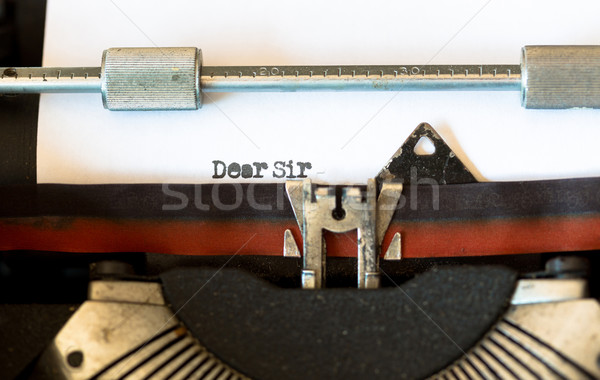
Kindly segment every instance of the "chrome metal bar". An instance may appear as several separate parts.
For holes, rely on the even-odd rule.
[[[425,66],[272,66],[266,67],[244,66],[210,66],[202,68],[201,87],[203,92],[251,92],[338,91],[403,91],[436,90],[508,90],[519,91],[521,82],[520,66],[516,65],[434,65]],[[101,68],[53,67],[49,68],[1,68],[0,93],[20,93],[101,92]]]
[[[206,66],[202,68],[201,86],[203,92],[280,91],[284,92],[305,91],[397,91],[458,90],[519,91],[521,83],[520,65],[436,65],[414,66],[387,66],[228,66],[214,67]]]
[[[45,68],[27,67],[22,68],[0,68],[0,93],[80,93],[101,92],[101,67],[49,67]]]

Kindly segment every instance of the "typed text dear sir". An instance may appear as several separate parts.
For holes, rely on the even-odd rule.
[[[296,178],[307,178],[307,173],[312,167],[311,162],[294,162],[293,160],[281,161],[276,161],[271,164],[264,162],[241,163],[235,162],[227,163],[220,160],[213,160],[213,174],[212,178],[216,179],[227,178],[244,178],[242,179],[271,177],[274,178],[285,178],[289,179]]]

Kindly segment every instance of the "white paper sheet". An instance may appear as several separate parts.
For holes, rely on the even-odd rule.
[[[40,107],[38,145],[38,182],[68,183],[215,182],[229,179],[213,179],[213,160],[242,163],[266,162],[265,178],[248,180],[269,182],[286,180],[272,176],[275,161],[311,162],[312,168],[305,173],[315,180],[333,183],[362,183],[376,174],[419,122],[431,123],[479,180],[510,180],[600,176],[600,159],[597,152],[600,140],[600,110],[528,110],[521,108],[517,92],[366,92],[358,93],[256,93],[210,94],[201,110],[177,112],[113,112],[103,109],[100,94],[43,94]],[[249,1],[116,0],[112,1],[48,0],[44,58],[45,66],[100,66],[101,52],[108,47],[135,46],[196,46],[202,48],[206,65],[379,64],[519,64],[520,47],[530,44],[600,44],[600,3],[592,1],[433,1],[424,2],[360,1]]]

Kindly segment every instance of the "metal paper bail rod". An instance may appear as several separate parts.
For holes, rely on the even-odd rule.
[[[104,52],[101,67],[7,68],[0,68],[0,93],[18,93],[101,92],[105,108],[112,110],[183,110],[201,108],[201,92],[305,91],[412,91],[455,90],[520,91],[522,105],[526,108],[562,109],[567,108],[600,108],[600,46],[527,46],[522,49],[521,65],[424,65],[298,66],[226,66],[202,67],[202,52],[196,48],[111,48]]]

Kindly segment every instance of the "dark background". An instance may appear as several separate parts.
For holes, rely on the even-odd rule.
[[[39,100],[39,95],[0,95],[0,162],[2,170],[0,172],[0,184],[13,183],[36,183],[36,157],[37,123]],[[46,0],[0,0],[0,67],[12,67],[41,66],[42,60]]]

